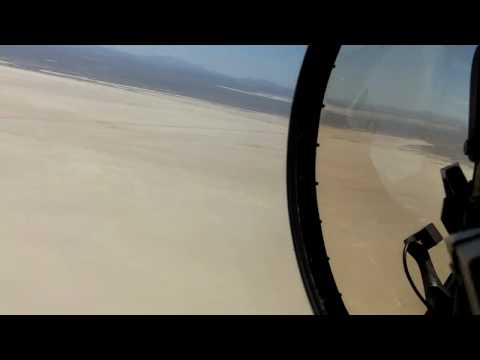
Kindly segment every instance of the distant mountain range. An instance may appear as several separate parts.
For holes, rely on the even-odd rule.
[[[443,123],[445,125],[452,126],[457,128],[466,129],[467,123],[461,119],[452,117],[438,112],[430,111],[423,111],[411,110],[392,106],[375,104],[361,103],[355,106],[353,110],[367,111],[373,113],[390,114],[399,117],[421,120],[427,121],[429,123],[433,121],[435,124],[439,124]],[[324,103],[346,109],[352,108],[352,102],[333,98],[326,98]]]
[[[165,56],[140,56],[117,50],[100,46],[72,46],[26,45],[19,46],[7,45],[0,45],[0,58],[12,63],[16,66],[36,71],[44,70],[84,77],[92,79],[160,91],[165,90],[179,94],[235,107],[285,116],[289,115],[294,90],[261,79],[238,79],[208,70],[204,68],[173,57]]]
[[[44,70],[113,83],[160,91],[165,91],[249,110],[279,115],[288,118],[294,90],[263,80],[247,78],[237,79],[221,74],[173,57],[163,56],[142,56],[100,46],[0,46],[0,59],[10,62],[15,66],[36,71]],[[349,102],[327,97],[326,101],[328,105],[323,114],[322,124],[338,127],[345,127],[411,138],[421,139],[433,145],[430,151],[456,160],[463,158],[462,147],[467,132],[465,122],[430,112],[421,112],[376,105],[369,105],[366,100],[369,95],[365,92],[353,105]],[[362,64],[369,65],[368,57],[382,58],[384,50],[382,47],[355,52],[356,65]],[[343,75],[360,83],[366,75],[361,71],[354,71],[355,67]]]

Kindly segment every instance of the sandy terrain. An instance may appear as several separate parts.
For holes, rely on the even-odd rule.
[[[239,110],[182,97],[150,92],[142,93],[71,79],[0,66],[0,281],[0,313],[129,313],[133,314],[168,313],[309,314],[310,309],[296,264],[289,228],[285,189],[285,171],[287,120],[272,116]]]
[[[424,308],[411,289],[404,274],[401,259],[403,240],[432,221],[443,234],[447,234],[440,220],[441,207],[444,194],[440,176],[440,169],[451,162],[429,154],[404,150],[407,145],[425,145],[421,141],[356,131],[321,126],[319,137],[320,148],[317,154],[317,178],[319,182],[317,193],[326,244],[338,286],[351,313],[362,314],[415,314],[424,312]],[[445,244],[441,243],[431,251],[433,260],[442,279],[446,279],[449,271],[448,255]],[[418,285],[423,290],[420,278],[413,260],[409,264]],[[462,164],[466,176],[471,178],[471,169]]]
[[[311,312],[296,264],[289,228],[285,189],[285,172],[287,119],[235,109],[180,96],[89,82],[0,66],[0,286],[2,290],[0,313],[128,313],[132,314],[167,313],[307,314]],[[338,284],[351,313],[384,314],[422,313],[423,308],[408,285],[401,266],[401,248],[403,239],[432,220],[445,233],[439,221],[442,196],[439,169],[449,162],[432,155],[406,150],[407,145],[423,145],[418,141],[322,126],[318,159],[319,201],[327,247]],[[449,272],[443,243],[432,253],[442,278]]]

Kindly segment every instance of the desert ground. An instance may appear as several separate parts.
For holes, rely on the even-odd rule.
[[[286,142],[288,119],[219,105],[181,96],[0,66],[0,266],[0,314],[226,314],[311,314],[296,262],[289,227],[285,188]],[[422,314],[423,308],[408,285],[401,266],[402,240],[433,220],[445,235],[439,219],[443,192],[438,171],[449,161],[429,154],[408,150],[407,145],[423,145],[419,141],[351,130],[321,126],[317,159],[318,197],[327,249],[339,287],[348,308],[352,313],[375,314]],[[432,253],[442,279],[449,273],[445,246],[441,244]]]
[[[289,230],[285,183],[286,142],[288,119],[236,109],[165,93],[135,90],[0,66],[0,314],[225,314],[311,314],[296,262]]]
[[[432,221],[443,235],[448,234],[440,220],[441,208],[444,194],[439,170],[452,161],[428,153],[409,151],[407,147],[413,145],[428,145],[422,141],[347,129],[338,129],[321,125],[319,133],[319,149],[317,153],[317,177],[319,184],[317,191],[320,216],[323,221],[323,231],[327,249],[338,286],[349,311],[355,314],[422,314],[425,309],[410,287],[404,274],[401,259],[403,240]],[[449,259],[445,244],[441,243],[431,250],[431,256],[441,279],[445,280],[449,272]],[[414,260],[408,262],[410,271],[419,289],[424,290]],[[472,174],[472,168],[466,163],[460,163],[468,179]]]

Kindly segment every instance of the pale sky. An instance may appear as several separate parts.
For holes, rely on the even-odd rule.
[[[411,110],[428,111],[466,120],[468,115],[468,100],[471,63],[475,46],[373,46],[356,45],[343,46],[327,90],[327,97],[349,100],[353,99],[366,88],[368,89],[367,103],[373,105],[382,105]],[[172,56],[220,73],[239,78],[253,78],[267,80],[294,89],[307,46],[270,45],[111,45],[111,47],[139,55],[153,55]]]
[[[389,106],[404,109],[420,111],[429,111],[467,121],[468,117],[468,101],[470,86],[470,72],[475,46],[383,46],[345,47],[340,54],[327,91],[328,97],[346,100],[352,100],[365,89],[368,89],[368,95],[367,104]]]
[[[279,45],[109,45],[109,47],[139,55],[152,55],[173,56],[208,69],[214,71],[239,78],[253,78],[267,80],[290,88],[294,88],[307,46]]]

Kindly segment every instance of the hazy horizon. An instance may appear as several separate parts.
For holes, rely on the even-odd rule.
[[[408,45],[382,46],[344,46],[340,51],[335,69],[332,73],[327,94],[328,98],[353,103],[361,99],[363,104],[371,106],[393,107],[402,110],[417,112],[429,112],[458,120],[466,123],[468,116],[468,107],[470,83],[470,69],[475,47],[471,45],[465,46],[412,46]]]
[[[452,119],[466,124],[468,116],[468,104],[470,69],[474,46],[422,46],[398,45],[394,46],[374,45],[342,46],[329,82],[326,101],[338,101],[357,108],[391,108],[408,113],[429,114]],[[270,99],[279,99],[276,91],[288,93],[286,97],[291,100],[305,52],[307,46],[271,45],[264,46],[258,45],[102,45],[98,48],[120,51],[139,60],[148,56],[171,57],[158,61],[175,64],[178,59],[179,69],[188,69],[191,63],[191,68],[203,77],[210,76],[209,86],[217,87],[242,91],[221,96],[244,95],[259,96],[263,93],[277,96]],[[117,69],[119,79],[137,77],[138,67]],[[114,70],[112,60],[104,59],[97,72],[98,77]],[[222,76],[249,83],[250,89],[238,87],[239,83],[223,84]],[[187,84],[192,83],[188,78],[194,72],[180,72],[170,74],[180,78]],[[156,70],[145,65],[145,71],[157,76],[165,70]],[[216,91],[210,98],[213,100],[221,98]],[[84,69],[90,69],[94,63],[84,63]],[[72,46],[87,50],[93,46]],[[144,78],[149,82],[153,76],[148,75]],[[273,107],[282,107],[277,103],[272,103]],[[266,91],[259,89],[262,87],[271,88]],[[281,111],[288,115],[288,108]],[[155,64],[154,60],[148,64]]]
[[[214,72],[240,79],[257,79],[271,82],[290,89],[294,89],[307,46],[279,45],[102,45],[106,47],[141,56],[171,56]]]

